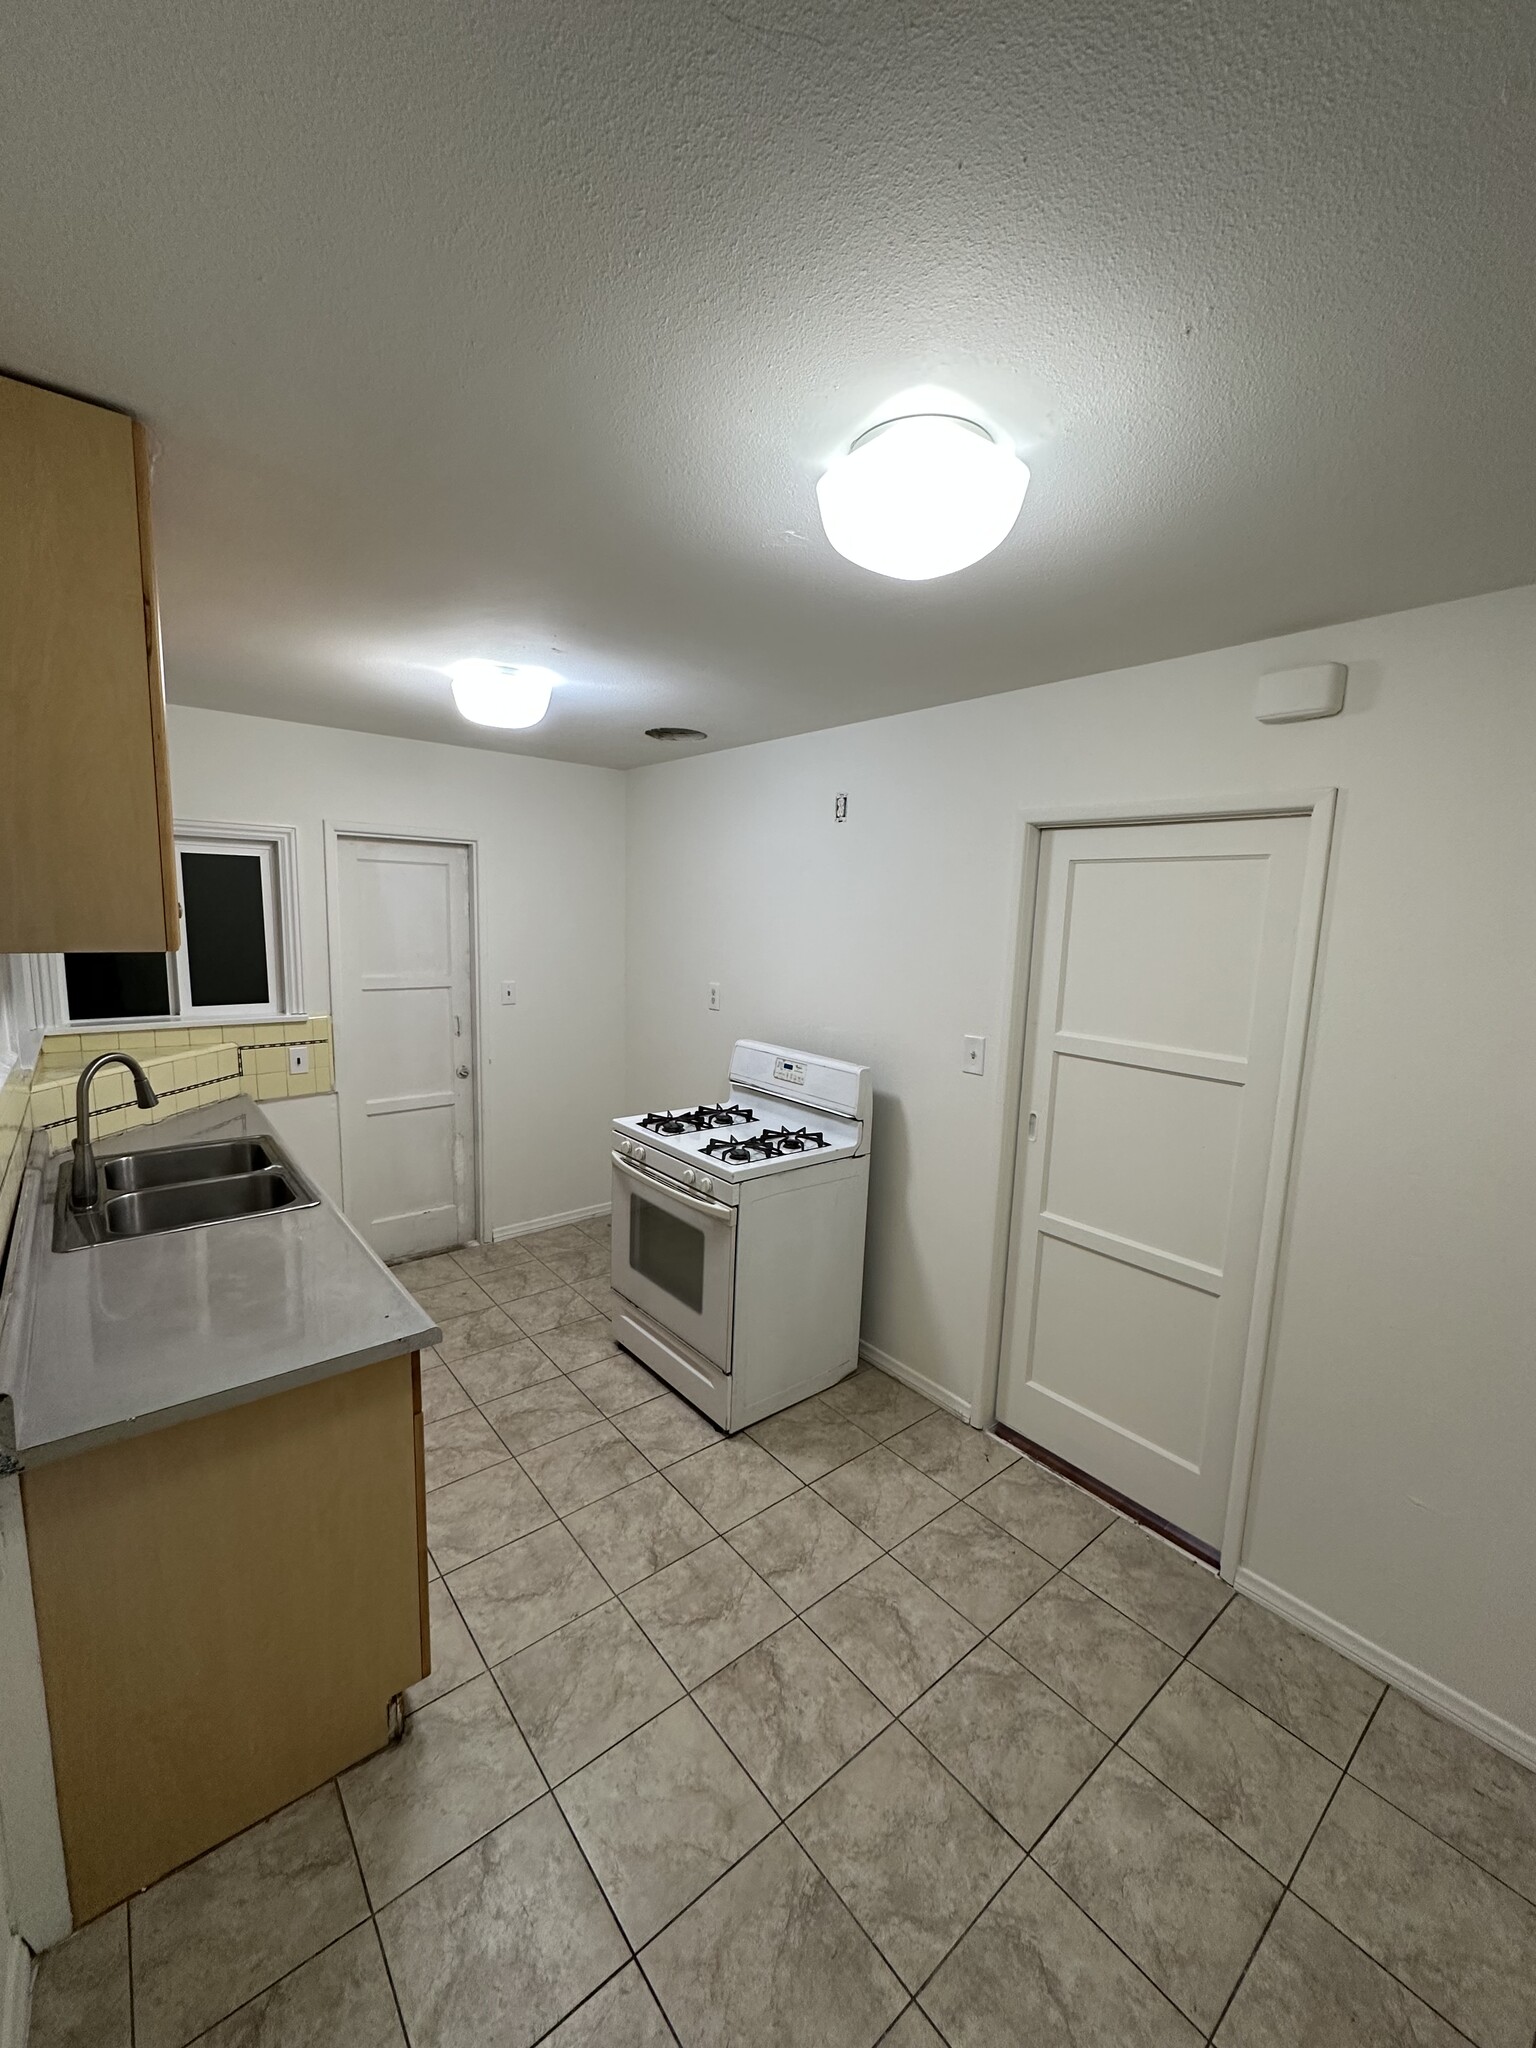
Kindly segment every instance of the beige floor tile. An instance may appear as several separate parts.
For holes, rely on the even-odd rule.
[[[199,2038],[195,2048],[406,2048],[394,1998],[374,1925],[366,1923],[346,1935]]]
[[[366,1897],[336,1787],[328,1784],[134,1897],[130,1903],[135,2048],[178,2048],[314,1955],[367,1916]]]
[[[981,1630],[992,1630],[1054,1575],[1056,1568],[964,1503],[957,1503],[896,1546],[891,1553],[909,1570]]]
[[[598,1410],[567,1377],[561,1375],[486,1405],[483,1415],[509,1450],[520,1454],[568,1435],[601,1419]]]
[[[702,1414],[671,1392],[667,1391],[614,1415],[617,1427],[659,1468],[664,1468],[722,1440],[722,1433]]]
[[[1184,1655],[1232,1598],[1231,1589],[1211,1571],[1158,1536],[1127,1520],[1116,1520],[1066,1567],[1074,1578]]]
[[[891,1722],[889,1713],[802,1622],[793,1620],[698,1687],[693,1698],[779,1813],[787,1815]]]
[[[450,1317],[441,1322],[442,1336],[437,1347],[443,1361],[452,1367],[472,1355],[506,1345],[519,1337],[520,1333],[502,1309],[494,1306],[474,1312]]]
[[[1536,2032],[1536,1907],[1352,1778],[1344,1779],[1292,1883],[1296,1894],[1482,2048],[1527,2048]]]
[[[890,1557],[883,1557],[805,1611],[803,1619],[893,1713],[900,1713],[978,1643],[978,1631]]]
[[[506,1445],[478,1410],[472,1407],[424,1425],[425,1481],[428,1492],[502,1461],[508,1455]]]
[[[854,1373],[823,1393],[820,1398],[874,1439],[883,1440],[934,1412],[934,1404],[908,1386],[870,1365],[860,1365]]]
[[[936,1412],[886,1440],[889,1448],[958,1496],[965,1496],[1017,1461],[1020,1454],[1002,1440],[943,1412]]]
[[[508,1314],[521,1330],[531,1336],[575,1322],[590,1322],[593,1313],[591,1305],[575,1289],[558,1282],[554,1287],[502,1302]]]
[[[445,1583],[439,1578],[429,1584],[429,1627],[432,1667],[429,1675],[405,1691],[406,1712],[414,1712],[481,1674],[486,1668],[467,1628],[459,1614]]]
[[[920,1987],[1022,1859],[1022,1850],[904,1727],[887,1728],[787,1820],[792,1832],[911,1991]]]
[[[1036,1865],[1025,1862],[921,1991],[920,2003],[938,2024],[950,2048],[1056,2048],[1197,2048],[1203,2036]],[[1325,2048],[1320,2038],[1308,2048]]]
[[[637,1947],[653,1936],[774,1827],[775,1814],[692,1701],[682,1699],[561,1784],[557,1792],[561,1808],[629,1940]]]
[[[1239,1595],[1226,1608],[1192,1651],[1190,1661],[1341,1766],[1347,1764],[1386,1686],[1336,1652],[1250,1600]]]
[[[1290,1878],[1340,1778],[1339,1768],[1188,1663],[1178,1669],[1122,1740],[1126,1751],[1283,1882]]]
[[[451,1571],[552,1522],[555,1514],[516,1462],[508,1457],[503,1462],[437,1489],[427,1495],[427,1532],[432,1557],[439,1571]]]
[[[1282,1893],[1279,1884],[1200,1816],[1118,1750],[1107,1758],[1032,1853],[1035,1859],[1097,1924],[1204,2033],[1214,2028]]]
[[[1180,1661],[1168,1646],[1065,1575],[1054,1578],[995,1630],[995,1641],[1110,1737],[1119,1738]]]
[[[905,1713],[903,1723],[1026,1849],[1043,1833],[1108,1751],[1108,1738],[991,1642],[982,1642]]]
[[[132,2035],[127,1908],[120,1905],[87,1925],[40,1957],[33,1985],[29,2048],[130,2048]]]
[[[1293,1894],[1286,1895],[1214,2038],[1218,2048],[1325,2048],[1325,2044],[1348,2044],[1348,2048],[1463,2048],[1466,2039]]]
[[[803,1488],[730,1530],[727,1540],[789,1606],[798,1613],[875,1561],[879,1554],[878,1547],[816,1492]]]
[[[624,1607],[615,1600],[571,1622],[497,1667],[495,1676],[549,1783],[559,1784],[682,1696],[679,1683]]]
[[[877,1446],[816,1480],[812,1488],[883,1549],[890,1548],[955,1504],[951,1493],[883,1446]]]
[[[603,1363],[635,1363],[621,1357],[612,1340],[612,1325],[608,1318],[594,1317],[588,1320],[574,1322],[543,1332],[534,1340],[562,1370],[572,1373]],[[624,1386],[639,1385],[631,1376],[614,1375],[615,1380],[622,1379]],[[630,1405],[621,1398],[620,1405]]]
[[[572,1513],[565,1524],[615,1592],[621,1592],[714,1539],[714,1530],[657,1472]]]
[[[480,1406],[485,1407],[539,1384],[559,1380],[559,1370],[531,1339],[519,1338],[513,1341],[462,1359],[455,1368],[455,1375],[473,1400]]]
[[[608,1346],[601,1348],[591,1323],[570,1326],[570,1331],[547,1333],[550,1340],[580,1331],[585,1333],[578,1348],[573,1346],[570,1360],[560,1359],[563,1367],[586,1395],[603,1413],[616,1416],[658,1398],[666,1391],[662,1382],[635,1360]],[[596,1352],[593,1362],[585,1362],[583,1352]],[[551,1356],[559,1356],[559,1347],[551,1345]]]
[[[408,1717],[403,1738],[342,1775],[339,1786],[374,1911],[543,1794],[543,1780],[494,1680],[487,1672]]]
[[[1056,1565],[1064,1565],[1116,1519],[1111,1509],[1023,1457],[969,1495],[969,1504],[995,1521],[1011,1535]]]
[[[675,2048],[674,2038],[637,1965],[631,1963],[603,1986],[548,2037],[544,2048]]]
[[[470,1396],[448,1367],[440,1363],[428,1363],[424,1358],[421,1375],[422,1410],[425,1421],[432,1422],[463,1411],[472,1405]]]
[[[566,1515],[652,1474],[650,1461],[606,1419],[522,1455],[520,1462],[540,1491],[560,1515]]]
[[[1529,1771],[1466,1730],[1433,1715],[1394,1689],[1381,1704],[1350,1767],[1355,1777],[1535,1903],[1536,1899],[1536,1772]]]
[[[798,1489],[799,1481],[749,1437],[738,1436],[717,1443],[669,1467],[669,1480],[719,1532],[727,1530]]]
[[[610,1590],[563,1525],[553,1523],[447,1575],[447,1585],[486,1662],[493,1666],[610,1598]]]
[[[787,1607],[722,1539],[716,1539],[625,1592],[624,1603],[686,1687],[696,1686],[792,1618]]]
[[[836,1894],[786,1830],[780,1828],[742,1860],[646,1948],[641,1963],[684,2048],[873,2048],[906,2003],[903,1988]]]
[[[804,1483],[812,1481],[870,1449],[874,1440],[818,1395],[753,1425],[748,1434]]]
[[[423,2048],[530,2048],[628,1961],[629,1950],[552,1796],[545,1796],[386,1907],[379,1916],[379,1932],[412,2043]]]

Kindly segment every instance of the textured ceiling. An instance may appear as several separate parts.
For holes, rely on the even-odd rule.
[[[139,412],[157,437],[156,508],[171,697],[188,703],[624,765],[658,755],[643,726],[680,722],[728,745],[1536,579],[1535,12],[1526,0],[1107,0],[730,0],[323,0],[11,0],[0,46],[0,364]],[[922,382],[969,393],[1021,445],[1034,477],[1018,527],[996,556],[950,580],[908,587],[868,576],[830,553],[812,495],[819,464],[892,393]],[[537,732],[490,739],[457,720],[438,664],[467,653],[542,660],[572,679]]]

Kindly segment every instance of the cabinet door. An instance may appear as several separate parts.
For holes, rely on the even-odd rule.
[[[173,950],[179,942],[172,829],[142,430],[125,415],[10,379],[0,379],[0,951]]]

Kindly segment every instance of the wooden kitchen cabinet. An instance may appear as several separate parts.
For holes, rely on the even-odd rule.
[[[419,1356],[403,1355],[23,1470],[22,1497],[70,1904],[77,1926],[385,1745],[391,1700],[429,1671]]]
[[[141,425],[119,412],[9,378],[0,378],[0,951],[168,951],[179,946],[176,870],[167,766],[163,688],[149,518],[147,450]]]

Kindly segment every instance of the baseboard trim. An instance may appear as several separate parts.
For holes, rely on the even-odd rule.
[[[5,1947],[3,1980],[0,1984],[0,2048],[25,2048],[30,2018],[32,1963],[31,1952],[19,1936],[4,1934]]]
[[[500,1243],[553,1228],[577,1223],[611,1214],[611,1201],[600,1204],[576,1209],[509,1225],[497,1226],[491,1231],[491,1242]]]
[[[972,1416],[972,1403],[868,1342],[860,1340],[859,1356],[920,1393],[935,1404],[969,1424]]]
[[[1343,1654],[1447,1720],[1462,1726],[1527,1768],[1536,1770],[1536,1736],[1523,1730],[1247,1568],[1239,1567],[1235,1578],[1236,1589]]]

